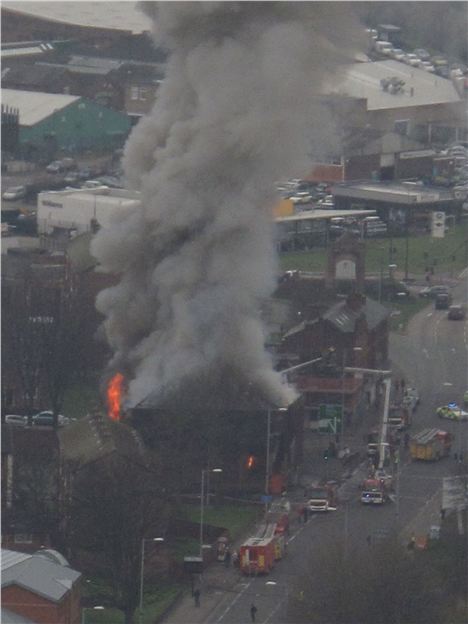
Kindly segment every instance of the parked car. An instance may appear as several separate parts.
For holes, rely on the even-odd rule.
[[[64,182],[68,184],[73,184],[77,182],[78,182],[79,178],[78,172],[76,171],[70,171],[64,178]]]
[[[10,425],[19,426],[23,427],[27,425],[27,417],[20,415],[6,415],[5,418],[5,423]]]
[[[48,165],[46,166],[46,170],[48,173],[55,174],[61,173],[65,170],[61,161],[59,160],[55,160],[57,161],[53,161]]]
[[[398,48],[394,48],[391,54],[392,58],[398,61],[404,61],[404,60],[406,56],[405,52],[402,49]]]
[[[23,184],[19,186],[15,186],[9,187],[3,192],[2,196],[3,200],[12,201],[20,199],[25,198],[27,194],[27,188]]]
[[[451,305],[448,310],[448,315],[447,315],[449,320],[464,320],[464,319],[466,315],[465,308],[461,305]]]
[[[393,50],[393,46],[390,42],[386,41],[376,40],[378,41],[374,41],[374,49],[378,52],[384,55],[389,56],[390,56]]]
[[[414,67],[418,67],[420,65],[421,61],[421,60],[417,55],[412,53],[408,53],[405,57],[404,62],[409,65]]]
[[[419,57],[422,61],[426,61],[430,60],[431,56],[429,52],[423,48],[419,48],[414,50],[414,54]]]
[[[33,426],[53,426],[53,412],[49,410],[45,410],[47,411],[42,411],[32,416],[32,422]],[[64,426],[65,424],[69,424],[69,419],[60,414],[58,416],[58,426]]]
[[[448,294],[450,291],[449,287],[444,285],[435,285],[426,287],[419,291],[419,297],[434,298],[439,294],[444,293]]]
[[[423,60],[422,62],[421,60],[420,68],[431,73],[435,73],[435,68],[433,64],[429,61],[427,61]]]

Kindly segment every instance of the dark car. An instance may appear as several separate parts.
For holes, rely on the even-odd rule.
[[[439,294],[449,294],[450,290],[448,286],[442,285],[436,285],[432,286],[429,286],[422,289],[419,293],[419,297],[426,298],[435,298]]]
[[[449,307],[448,314],[448,319],[451,320],[464,320],[466,313],[464,307],[460,305],[452,305]]]
[[[436,295],[435,302],[435,309],[448,309],[451,303],[451,298],[450,294],[446,293],[440,293]]]
[[[404,299],[410,296],[410,292],[406,284],[400,281],[387,278],[380,280],[366,280],[365,291],[369,296],[377,298],[380,295],[382,299],[397,299],[401,298]]]

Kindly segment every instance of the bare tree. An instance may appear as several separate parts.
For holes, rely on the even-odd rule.
[[[165,532],[167,508],[161,491],[159,471],[154,464],[144,463],[138,459],[129,459],[115,456],[84,467],[75,474],[72,489],[70,515],[70,542],[74,550],[81,549],[93,554],[112,588],[114,605],[124,613],[126,624],[132,624],[135,610],[138,606],[142,542],[143,538],[160,536]]]

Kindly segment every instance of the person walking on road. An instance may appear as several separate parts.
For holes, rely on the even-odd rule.
[[[227,569],[230,565],[231,561],[231,552],[229,546],[226,550],[225,555],[224,564]]]
[[[251,621],[255,623],[256,619],[257,608],[254,603],[252,603],[250,609]]]
[[[195,607],[200,607],[200,591],[197,587],[193,593],[193,595],[195,603]]]

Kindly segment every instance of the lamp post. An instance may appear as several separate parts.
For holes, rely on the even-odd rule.
[[[97,606],[91,607],[82,607],[81,614],[81,624],[86,624],[86,611],[91,610],[104,610],[104,606],[98,605]]]
[[[162,542],[165,540],[161,537],[156,537],[154,538],[142,538],[141,547],[141,558],[140,581],[140,590],[139,613],[139,623],[141,624],[142,619],[143,603],[144,576],[144,568],[145,546],[145,541]]]
[[[209,470],[205,469],[202,469],[201,474],[201,485],[200,508],[200,556],[203,561],[203,534],[204,512],[205,486],[205,474],[212,473],[221,473],[223,469],[219,468],[214,468]]]
[[[266,451],[266,456],[265,479],[265,495],[268,496],[269,494],[270,465],[270,451],[271,429],[271,408],[268,408],[267,413],[267,428]],[[287,411],[287,407],[280,407],[275,411],[282,412]],[[266,499],[265,504],[265,512],[269,511],[268,510],[268,503]]]

